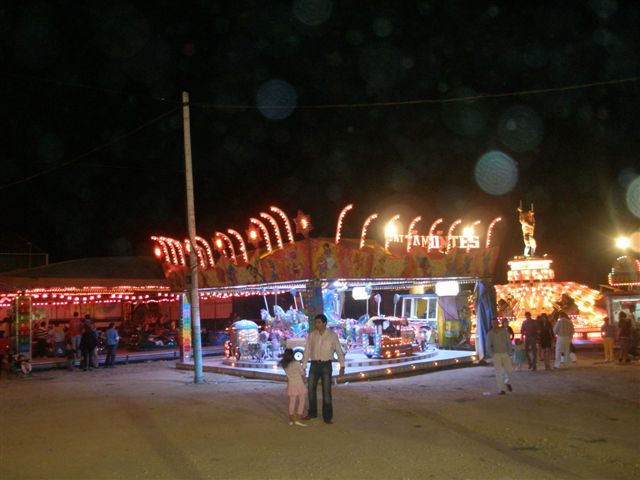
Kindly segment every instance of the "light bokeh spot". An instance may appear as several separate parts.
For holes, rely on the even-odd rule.
[[[484,191],[492,195],[504,195],[514,189],[518,181],[518,167],[515,161],[506,154],[500,151],[490,151],[481,156],[477,162],[475,168],[475,180],[479,187]]]
[[[325,22],[330,18],[332,10],[332,4],[331,0],[295,0],[293,6],[293,13],[298,20],[303,23],[310,26],[317,26]]]
[[[627,189],[626,194],[626,201],[627,207],[632,214],[640,219],[640,176],[639,176],[630,183]]]
[[[281,120],[286,118],[291,115],[297,104],[297,93],[293,86],[282,80],[269,80],[262,85],[259,89],[256,96],[256,104],[261,114],[267,118],[273,120]]]

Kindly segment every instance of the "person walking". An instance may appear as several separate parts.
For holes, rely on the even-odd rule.
[[[115,322],[111,322],[108,328],[105,333],[106,356],[104,368],[115,368],[115,361],[116,353],[119,341],[119,335],[114,323]]]
[[[608,316],[605,316],[601,328],[601,335],[603,340],[604,356],[604,362],[609,363],[614,361],[614,347],[616,332],[615,326],[610,320]]]
[[[521,327],[521,334],[524,338],[525,349],[527,354],[529,370],[537,370],[537,346],[539,337],[540,329],[538,321],[533,319],[530,312],[525,312],[525,319]]]
[[[82,356],[82,362],[81,364],[84,371],[92,370],[92,359],[93,353],[96,348],[97,340],[96,335],[90,325],[85,325],[83,335],[82,333],[80,344],[80,349]]]
[[[555,359],[555,368],[559,370],[561,363],[570,364],[570,353],[571,341],[575,332],[575,330],[572,322],[565,311],[560,311],[558,320],[553,329],[553,331],[557,338],[556,340]]]
[[[629,363],[630,361],[629,353],[631,345],[632,327],[631,321],[625,312],[621,311],[618,318],[618,337],[620,345],[620,351],[619,364],[624,362]]]
[[[306,372],[307,362],[311,363],[308,378],[308,394],[309,400],[308,413],[304,420],[308,420],[317,417],[317,389],[318,381],[322,379],[322,392],[323,396],[322,413],[323,419],[326,424],[332,424],[333,413],[331,387],[332,379],[332,365],[333,353],[337,355],[340,366],[339,375],[343,375],[345,370],[345,357],[336,333],[326,328],[327,318],[323,313],[314,317],[314,330],[308,335],[303,360],[303,371]]]
[[[289,398],[288,408],[289,420],[289,425],[295,425],[303,427],[307,427],[307,424],[300,422],[304,410],[305,404],[305,398],[307,395],[307,389],[306,385],[307,381],[302,365],[294,359],[294,353],[292,349],[286,348],[281,359],[280,365],[284,370],[286,374],[288,383],[287,388],[287,394]]]
[[[552,345],[554,337],[553,328],[547,314],[543,313],[538,319],[540,327],[540,334],[539,338],[542,356],[544,360],[545,370],[551,370]]]
[[[499,391],[499,395],[505,395],[507,390],[512,392],[512,374],[511,351],[511,344],[507,329],[501,326],[498,318],[492,319],[492,328],[489,332],[487,338],[487,346],[488,354],[492,359],[495,371],[497,385]]]

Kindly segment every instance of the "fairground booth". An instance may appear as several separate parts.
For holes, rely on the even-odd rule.
[[[420,361],[429,359],[438,366],[437,356],[447,352],[446,362],[472,361],[483,355],[485,337],[496,308],[491,280],[499,249],[492,243],[492,231],[501,219],[457,219],[447,222],[441,217],[427,224],[421,217],[401,219],[399,215],[384,219],[374,212],[359,221],[360,239],[342,238],[342,225],[353,217],[353,205],[348,205],[338,214],[335,236],[328,238],[311,238],[311,217],[299,211],[293,221],[280,209],[274,206],[250,219],[244,235],[232,228],[214,232],[209,241],[197,235],[193,247],[189,240],[154,235],[154,252],[162,264],[173,291],[183,291],[183,336],[182,363],[187,365],[192,361],[189,299],[186,293],[190,248],[197,254],[199,295],[201,300],[209,298],[234,298],[234,307],[243,301],[255,306],[255,311],[235,321],[229,328],[230,339],[225,346],[225,374],[234,369],[277,368],[276,362],[284,348],[293,348],[297,358],[301,358],[305,340],[316,314],[323,313],[328,317],[330,327],[338,334],[347,353],[347,371],[378,366],[389,374],[394,371],[390,365],[399,364],[408,371],[421,368]],[[385,233],[381,240],[374,238],[382,226]],[[360,379],[370,374],[359,370]],[[477,330],[477,340],[471,334]]]
[[[638,329],[640,329],[640,259],[631,255],[625,255],[617,258],[608,275],[608,284],[600,286],[606,299],[607,312],[613,323],[617,324],[620,312],[624,312],[632,321],[633,329],[635,337],[633,343],[634,351],[638,342]]]
[[[18,352],[30,356],[34,340],[33,333],[36,327],[42,324],[49,330],[55,327],[65,328],[76,313],[81,320],[88,315],[99,330],[103,330],[113,321],[120,331],[121,347],[133,350],[144,349],[177,348],[177,328],[181,313],[180,292],[174,292],[161,267],[153,257],[112,257],[80,259],[13,271],[0,274],[0,307],[3,313],[2,329]],[[215,317],[217,308],[222,316],[227,317],[231,309],[230,302],[220,301],[204,303],[204,314]]]

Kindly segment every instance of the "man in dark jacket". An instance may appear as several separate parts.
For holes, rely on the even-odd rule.
[[[529,369],[532,370],[537,370],[537,346],[540,333],[540,327],[538,321],[533,319],[530,312],[525,312],[525,319],[521,327],[521,334],[524,340],[525,350],[527,353]]]
[[[97,338],[95,333],[89,325],[85,325],[83,334],[82,334],[80,342],[80,350],[82,355],[82,359],[81,364],[84,371],[91,370],[92,363],[92,356],[95,349],[97,345]]]

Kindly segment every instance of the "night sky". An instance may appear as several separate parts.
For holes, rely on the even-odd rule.
[[[153,233],[182,238],[186,233],[180,91],[190,91],[198,232],[205,238],[231,227],[244,233],[250,218],[274,203],[294,218],[299,208],[310,214],[315,228],[311,236],[334,236],[336,217],[346,203],[356,204],[345,223],[344,237],[358,237],[363,220],[373,211],[388,216],[401,212],[404,225],[415,215],[423,216],[422,231],[440,215],[449,223],[459,217],[487,222],[499,214],[507,219],[501,227],[502,263],[523,250],[515,209],[520,201],[536,204],[538,253],[548,253],[555,259],[556,277],[596,285],[606,282],[606,274],[617,254],[611,238],[639,229],[640,219],[640,146],[640,2],[607,0],[548,2],[418,1],[363,2],[318,0],[200,2],[157,1],[149,2],[5,1],[0,9],[2,120],[0,199],[4,208],[3,229],[29,239],[57,261],[90,256],[150,255]],[[615,82],[587,88],[583,85],[611,81]],[[503,270],[495,282],[507,282]],[[542,89],[559,89],[545,93],[530,93]]]

